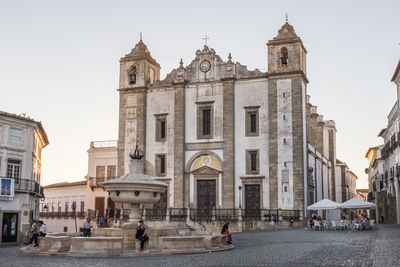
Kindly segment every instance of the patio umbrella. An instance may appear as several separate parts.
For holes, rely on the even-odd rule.
[[[330,210],[339,209],[341,205],[341,204],[328,199],[323,199],[307,207],[307,210]]]
[[[344,209],[358,209],[371,208],[375,207],[375,204],[370,202],[364,201],[360,199],[354,198],[351,199],[341,204],[341,208]]]

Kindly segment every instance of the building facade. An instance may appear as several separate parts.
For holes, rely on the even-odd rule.
[[[11,114],[6,112],[0,111],[0,176],[1,184],[0,207],[0,221],[2,226],[0,242],[21,242],[25,233],[29,228],[29,218],[38,219],[39,213],[39,199],[43,197],[43,189],[41,185],[41,166],[42,168],[41,155],[42,149],[48,145],[49,141],[41,123],[34,120],[26,116]]]
[[[399,123],[400,107],[399,103],[400,89],[400,59],[391,80],[395,83],[397,88],[397,100],[391,110],[387,118],[387,127],[381,130],[378,136],[383,138],[383,145],[370,148],[367,152],[366,157],[369,162],[369,166],[366,170],[369,180],[369,187],[368,200],[374,201],[376,205],[376,219],[382,223],[395,223],[400,224],[400,168],[399,164],[400,160],[400,144]]]
[[[90,143],[88,151],[88,171],[84,181],[74,182],[70,183],[66,182],[48,185],[44,187],[45,199],[41,199],[41,210],[40,217],[47,225],[49,231],[54,232],[70,232],[81,231],[82,225],[88,215],[95,219],[106,218],[107,209],[115,210],[115,205],[103,188],[102,183],[107,180],[116,178],[117,156],[117,141],[95,141]],[[76,210],[74,213],[71,205],[75,205]],[[92,223],[98,223],[96,220]]]
[[[306,49],[290,24],[285,23],[274,38],[267,43],[268,57],[267,62],[268,72],[251,71],[245,66],[233,61],[230,53],[226,62],[211,48],[206,45],[195,53],[195,59],[185,67],[181,59],[180,65],[160,81],[160,66],[152,56],[142,40],[124,57],[120,59],[119,106],[118,175],[128,172],[129,156],[137,143],[145,155],[144,171],[159,180],[169,184],[165,206],[177,208],[229,209],[240,208],[257,210],[262,209],[275,209],[305,211],[306,206],[323,198],[336,199],[336,130],[334,121],[324,121],[322,116],[317,113],[317,108],[310,103],[307,88]]]

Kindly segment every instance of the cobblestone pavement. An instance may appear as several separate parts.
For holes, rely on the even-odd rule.
[[[296,266],[400,266],[400,225],[379,225],[375,231],[362,231],[358,232],[348,231],[310,231],[298,228],[294,229],[269,232],[255,232],[234,234],[233,238],[236,248],[232,250],[223,252],[204,254],[147,257],[125,258],[81,258],[25,255],[20,252],[19,247],[0,247],[0,266],[86,266],[181,266]]]

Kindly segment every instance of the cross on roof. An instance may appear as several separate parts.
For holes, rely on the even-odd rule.
[[[286,18],[286,22],[288,22],[288,13],[285,14]]]
[[[142,32],[140,32],[140,41],[142,41]]]
[[[207,45],[207,40],[210,39],[206,34],[205,37],[202,39],[205,40],[205,45]]]

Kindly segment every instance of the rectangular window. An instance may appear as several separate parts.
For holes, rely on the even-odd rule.
[[[54,212],[55,212],[55,203],[52,203],[52,206],[51,211]]]
[[[86,202],[82,201],[80,203],[80,211],[83,212],[84,212],[85,208],[85,203]]]
[[[252,114],[250,115],[251,119],[251,123],[250,132],[252,133],[256,133],[257,129],[257,125],[256,120],[257,116],[256,114]]]
[[[209,136],[211,133],[211,119],[210,114],[211,116],[211,110],[209,109],[204,109],[203,112],[203,136]]]
[[[198,139],[212,139],[213,137],[213,112],[212,105],[208,104],[207,106],[203,104],[198,106],[197,115],[197,135]]]
[[[116,178],[116,165],[111,165],[107,166],[107,179],[112,179]]]
[[[104,182],[105,174],[105,166],[96,166],[96,181],[97,183],[101,183]]]
[[[69,202],[65,202],[65,212],[68,212],[69,210]]]
[[[14,144],[22,144],[22,130],[18,129],[11,128],[10,131],[10,142]]]
[[[159,176],[165,176],[166,174],[166,155],[164,154],[160,154],[156,155],[156,175]]]
[[[259,134],[259,108],[258,106],[256,107],[245,107],[245,113],[246,111],[245,120],[245,135],[248,136],[258,136]]]
[[[21,162],[20,160],[8,159],[7,162],[7,177],[15,179],[15,183],[19,183],[20,176],[21,166]]]
[[[251,171],[256,171],[257,169],[257,155],[258,154],[254,153],[249,154],[251,155]]]
[[[259,150],[247,150],[246,153],[246,174],[259,174]]]
[[[61,213],[62,209],[62,203],[60,202],[58,202],[58,213]]]
[[[155,115],[156,119],[156,141],[158,142],[162,142],[166,141],[167,135],[167,115],[165,114],[159,114]]]

